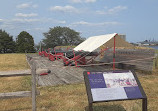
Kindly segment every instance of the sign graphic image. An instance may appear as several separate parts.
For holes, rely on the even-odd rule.
[[[124,87],[129,87],[138,86],[134,77],[133,74],[128,72],[129,73],[125,73],[119,74],[117,73],[109,75],[110,74],[103,74],[104,76],[105,81],[107,85],[107,88],[111,88]]]

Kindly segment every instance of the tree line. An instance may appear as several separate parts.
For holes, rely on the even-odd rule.
[[[17,37],[15,41],[13,38],[14,37],[10,35],[4,30],[0,29],[0,53],[14,53],[18,52],[19,53],[23,53],[27,51],[28,52],[33,52],[35,51],[34,44],[34,40],[33,38],[28,32],[24,31],[20,32],[20,33]]]
[[[80,35],[80,33],[75,31],[75,30],[68,28],[70,27],[65,27],[55,26],[57,27],[50,28],[48,32],[43,33],[44,37],[38,45],[35,45],[34,42],[34,38],[28,32],[24,31],[20,32],[20,33],[16,38],[14,41],[13,36],[9,35],[5,30],[0,29],[0,53],[20,53],[31,52],[35,52],[40,46],[42,43],[42,48],[46,49],[49,48],[54,48],[56,46],[74,46],[79,44],[85,40],[85,38],[82,38]]]

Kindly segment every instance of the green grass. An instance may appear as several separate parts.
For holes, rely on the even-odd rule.
[[[40,87],[36,88],[40,91],[40,95],[37,98],[37,111],[83,111],[88,109],[88,103],[87,96],[84,84],[75,84],[71,85],[62,85],[56,86]],[[153,74],[147,75],[149,74],[142,75],[138,75],[138,77],[147,95],[148,99],[148,111],[156,111],[158,108],[158,71],[157,71]],[[121,101],[113,102],[95,103],[93,109],[94,107],[94,111],[104,111],[106,108],[106,111],[141,111],[141,100],[133,100],[129,101]],[[0,78],[0,92],[22,91],[27,90],[31,90],[31,76],[27,76],[23,77],[10,77]],[[32,110],[31,107],[31,98],[27,97],[25,98],[10,99],[2,100],[0,98],[0,111],[28,111]],[[16,70],[21,68],[22,69],[27,69],[27,65],[25,59],[25,55],[23,54],[21,58],[21,61],[17,61],[16,64],[17,64],[19,68],[15,67],[15,63],[13,62],[14,65],[6,66],[7,68],[3,67],[3,69],[7,69],[11,70],[15,69]],[[15,60],[19,57],[19,54],[15,54],[14,57]],[[3,56],[0,56],[0,60],[2,60]],[[10,57],[8,56],[12,56],[12,54],[6,56]],[[3,62],[7,61],[7,59]],[[10,64],[12,63],[11,61]]]

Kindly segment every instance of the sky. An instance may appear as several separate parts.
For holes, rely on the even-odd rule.
[[[7,31],[11,35],[16,38],[21,31],[26,31],[32,35],[36,44],[40,42],[44,38],[43,33],[48,32],[50,28],[52,28],[56,26],[69,27],[80,33],[82,37],[87,38],[91,36],[101,35],[113,33],[125,34],[127,42],[137,42],[147,40],[158,40],[158,0],[0,0],[0,29]]]

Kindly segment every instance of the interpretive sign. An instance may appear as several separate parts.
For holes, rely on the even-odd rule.
[[[145,93],[136,75],[133,71],[115,70],[115,71],[96,72],[90,72],[88,71],[84,72],[85,83],[88,97],[90,110],[92,110],[92,103],[101,102],[124,100],[143,99],[143,111],[146,111],[147,109],[147,98]]]

